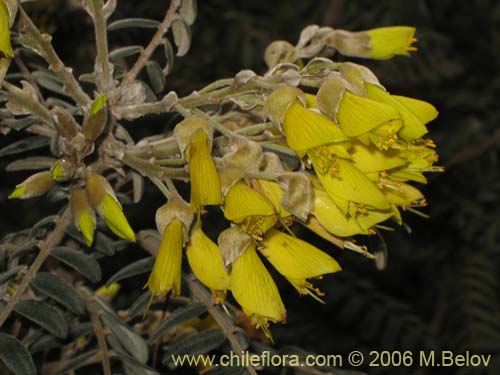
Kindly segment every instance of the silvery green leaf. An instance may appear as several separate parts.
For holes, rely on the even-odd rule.
[[[75,357],[70,361],[56,373],[54,374],[57,375],[64,375],[70,373],[74,372],[73,371],[86,365],[86,363],[89,359],[93,357],[99,353],[99,349],[95,349]]]
[[[151,257],[144,258],[134,262],[124,267],[119,271],[109,278],[106,284],[109,285],[114,282],[118,281],[145,273],[149,272],[152,270],[155,259],[152,255]]]
[[[36,233],[38,232],[48,224],[53,224],[59,217],[59,215],[51,215],[44,218],[43,218],[34,224],[30,230],[29,235],[30,238],[34,238],[40,236],[40,233]],[[47,232],[45,230],[41,235],[43,235]]]
[[[190,47],[191,43],[191,33],[189,28],[187,24],[181,19],[176,19],[172,24],[172,31],[174,38],[174,42],[178,49],[177,52],[177,56],[184,56],[188,51]]]
[[[121,47],[114,50],[110,52],[109,57],[111,60],[124,58],[136,54],[140,53],[143,51],[143,47],[138,45],[133,45],[131,46]]]
[[[108,256],[111,256],[115,254],[115,252],[114,241],[110,238],[106,236],[102,233],[98,231],[95,235],[94,240],[94,248],[100,252]]]
[[[144,178],[138,173],[134,171],[132,174],[133,195],[133,203],[138,203],[141,201],[144,191]]]
[[[179,324],[191,319],[199,316],[207,311],[206,305],[196,302],[194,302],[182,307],[181,307],[176,310],[159,324],[150,336],[149,341],[151,343],[153,343],[169,329]]]
[[[104,326],[107,327],[128,353],[141,363],[147,363],[149,353],[147,344],[141,336],[120,321],[119,318],[107,313],[103,313],[100,318]]]
[[[138,315],[141,311],[145,310],[150,302],[152,297],[151,293],[148,288],[144,293],[143,293],[133,302],[128,311],[129,315],[133,318]]]
[[[24,346],[17,338],[5,333],[0,333],[0,359],[7,368],[15,375],[36,375],[37,371],[35,365],[31,356]]]
[[[137,81],[143,86],[145,97],[145,102],[154,102],[158,99],[157,98],[154,92],[149,85],[144,82],[140,80]]]
[[[61,311],[45,302],[41,301],[27,300],[18,301],[14,306],[13,311],[19,314],[37,324],[55,336],[61,338],[67,337],[68,331],[68,326]]]
[[[53,349],[63,346],[61,341],[55,337],[49,334],[45,334],[34,342],[32,345],[28,346],[31,354],[34,354],[42,352],[47,352]],[[41,331],[44,332],[46,331]]]
[[[108,25],[108,30],[111,31],[117,30],[125,28],[149,28],[156,29],[161,24],[158,21],[149,19],[141,18],[130,18],[126,19],[123,19],[115,21]]]
[[[68,96],[68,93],[63,90],[63,86],[60,80],[52,74],[42,71],[36,71],[32,73],[32,74],[38,84],[42,87],[46,89],[54,92],[60,95]]]
[[[193,336],[189,336],[174,345],[169,346],[165,349],[166,353],[163,358],[162,363],[166,365],[170,368],[174,368],[176,367],[172,359],[173,356],[180,355],[187,355],[194,356],[208,353],[222,345],[226,338],[221,329],[211,329],[209,330],[203,331]]]
[[[38,245],[39,241],[37,239],[33,239],[24,243],[20,246],[15,249],[10,255],[10,258],[13,259],[36,247]]]
[[[18,141],[10,144],[1,149],[0,150],[0,157],[16,154],[40,148],[45,147],[51,142],[48,138],[41,136],[31,136],[33,137],[28,137]]]
[[[34,157],[29,157],[22,159],[17,160],[12,162],[7,165],[6,170],[9,171],[13,171],[36,170],[41,170],[50,169],[52,165],[57,159],[50,157],[36,156]]]
[[[12,277],[18,274],[21,270],[26,268],[26,266],[24,265],[19,265],[14,267],[4,272],[0,273],[0,284],[2,284],[7,281]]]
[[[15,120],[14,120],[8,124],[9,127],[17,131],[19,131],[31,125],[38,123],[40,123],[39,119],[33,116],[28,116],[23,118]]]
[[[96,283],[100,281],[102,276],[101,268],[98,263],[93,256],[86,254],[81,251],[72,248],[66,247],[57,247],[52,250],[51,255],[60,261],[71,267],[77,271],[85,277],[92,282]]]
[[[146,67],[148,76],[151,84],[155,93],[160,93],[164,90],[165,86],[165,77],[163,74],[162,69],[158,63],[154,61],[150,61]]]
[[[173,68],[174,64],[174,53],[172,45],[168,39],[164,39],[163,44],[166,62],[166,65],[164,69],[164,74],[167,75],[170,73]]]
[[[60,278],[52,274],[45,272],[41,272],[34,277],[30,282],[30,286],[36,291],[44,294],[50,297],[64,306],[73,313],[79,315],[85,313],[85,306],[79,295],[73,287]]]
[[[182,0],[181,6],[180,7],[179,12],[181,16],[188,25],[192,25],[194,22],[196,18],[197,14],[197,1],[195,0]]]

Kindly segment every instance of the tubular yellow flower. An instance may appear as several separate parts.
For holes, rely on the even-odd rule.
[[[146,284],[154,297],[162,297],[171,292],[173,296],[181,294],[181,272],[182,258],[183,236],[183,226],[180,220],[174,218],[166,227],[163,233],[162,239],[152,271]]]
[[[317,299],[323,294],[311,284],[307,279],[320,277],[325,274],[338,272],[342,269],[337,262],[330,256],[306,242],[286,234],[275,229],[271,229],[266,235],[261,244],[260,251],[270,262],[276,269],[280,273],[287,278],[292,285],[303,295],[308,294]]]
[[[268,325],[268,320],[274,322],[281,322],[286,320],[286,311],[280,296],[277,286],[256,252],[253,242],[234,263],[232,267],[230,278],[230,285],[233,296],[243,309],[244,313],[252,319],[253,324],[262,327],[265,332]]]
[[[408,163],[404,158],[399,157],[398,152],[389,150],[390,151],[383,152],[379,151],[375,146],[367,146],[358,142],[353,142],[350,152],[354,165],[360,170],[365,173],[379,172],[388,170],[406,165]]]
[[[272,203],[261,194],[251,188],[243,182],[239,181],[231,187],[225,197],[224,210],[224,216],[229,220],[239,225],[245,232],[258,237],[264,233],[276,223],[277,219],[277,214]]]
[[[105,196],[104,201],[102,207],[102,214],[105,221],[110,230],[114,233],[121,238],[134,242],[136,240],[134,232],[130,226],[127,219],[123,213],[121,206],[115,198],[108,194]]]
[[[313,215],[326,230],[332,234],[342,237],[347,237],[359,234],[370,234],[370,228],[375,225],[388,219],[394,214],[389,210],[382,211],[372,210],[366,210],[359,212],[355,217],[347,213],[343,213],[331,199],[326,192],[316,188],[315,193],[315,202]]]
[[[44,194],[53,186],[55,182],[52,177],[50,171],[45,171],[34,174],[21,183],[17,185],[15,189],[8,197],[8,199],[27,199],[36,197],[40,196]]]
[[[88,201],[85,191],[82,189],[73,189],[71,193],[70,203],[72,212],[73,219],[76,227],[80,230],[86,242],[89,247],[92,245],[94,237],[95,225],[95,214]]]
[[[324,144],[346,142],[349,140],[342,130],[331,120],[321,114],[306,108],[296,99],[286,113],[282,126],[288,145],[302,158],[306,153],[310,149]]]
[[[123,213],[121,206],[116,197],[111,186],[104,177],[91,171],[87,176],[86,185],[86,191],[88,200],[92,206],[104,220],[111,231],[121,238],[126,239],[132,242],[135,242],[135,234]]]
[[[252,184],[257,191],[266,197],[273,206],[275,210],[282,218],[291,216],[292,215],[288,210],[284,209],[281,202],[284,194],[284,191],[277,182],[273,181],[260,179],[252,180]]]
[[[373,182],[350,161],[337,157],[329,150],[328,146],[321,146],[309,151],[308,154],[312,162],[315,171],[324,188],[330,197],[337,196],[345,200],[363,204],[381,210],[385,210],[389,208],[387,201],[382,193]]]
[[[191,207],[196,208],[208,205],[217,205],[222,204],[222,196],[220,179],[213,160],[211,154],[207,136],[204,130],[200,129],[195,134],[191,142],[189,149],[190,156],[189,161],[189,169],[191,180]]]
[[[402,138],[409,141],[420,138],[429,131],[424,124],[436,118],[438,114],[437,110],[430,104],[425,102],[414,99],[401,97],[394,97],[380,87],[368,83],[366,86],[367,88],[368,97],[376,101],[390,105],[399,112],[403,121],[403,125],[397,134]]]
[[[220,249],[212,240],[208,238],[198,225],[193,231],[190,237],[190,240],[186,248],[187,259],[192,270],[198,279],[206,286],[211,289],[214,299],[218,303],[222,303],[225,298],[226,291],[230,286],[230,279],[225,269]]]
[[[10,16],[9,11],[4,1],[5,0],[0,0],[0,53],[4,55],[5,57],[9,58],[13,58],[13,52],[10,40]]]
[[[369,44],[371,48],[369,52],[370,56],[375,59],[382,60],[390,59],[396,55],[403,55],[408,56],[410,52],[418,50],[412,44],[418,40],[414,37],[415,31],[415,27],[401,26],[393,26],[391,27],[385,27],[377,28],[366,31],[370,38]]]

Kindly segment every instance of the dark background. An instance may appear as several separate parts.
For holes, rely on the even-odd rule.
[[[409,58],[402,57],[380,62],[362,61],[374,70],[382,83],[393,93],[422,99],[432,103],[441,111],[438,119],[430,124],[430,135],[437,143],[441,165],[446,166],[446,173],[429,176],[429,184],[422,187],[429,203],[425,211],[431,217],[427,220],[408,214],[404,215],[411,233],[402,228],[383,234],[390,261],[385,271],[377,271],[373,263],[356,254],[333,250],[344,270],[317,283],[326,294],[324,306],[306,297],[301,298],[284,282],[280,281],[280,289],[288,311],[288,324],[272,327],[277,346],[295,345],[307,350],[322,353],[347,353],[352,350],[422,350],[445,349],[460,353],[466,351],[494,355],[488,370],[469,368],[444,368],[404,370],[400,368],[370,369],[370,374],[500,374],[499,250],[497,245],[500,234],[499,102],[500,84],[500,2],[483,0],[400,1],[360,0],[244,1],[210,0],[199,2],[199,16],[192,30],[193,38],[191,51],[185,57],[177,59],[173,72],[167,79],[168,88],[184,95],[214,80],[232,76],[242,69],[252,69],[258,73],[264,73],[263,52],[272,40],[283,39],[295,44],[301,30],[310,23],[352,30],[359,30],[388,25],[413,25],[417,27],[418,51]],[[91,71],[93,64],[93,33],[87,17],[69,2],[51,0],[32,5],[30,12],[41,27],[54,33],[54,42],[63,59],[74,66],[77,74]],[[45,200],[8,202],[6,196],[25,174],[5,172],[5,165],[16,158],[0,160],[0,234],[31,225],[42,217],[56,212],[57,208]],[[161,20],[167,2],[154,0],[130,1],[121,0],[115,18],[138,16]],[[126,208],[135,229],[152,226],[155,207],[161,204],[161,197],[152,191],[139,206]],[[110,41],[114,47],[147,42],[150,33],[139,31],[110,33]],[[131,126],[135,135],[156,133],[172,119],[150,117]],[[106,274],[112,273],[138,256],[124,255],[104,261]],[[377,237],[359,239],[376,251],[383,243]],[[18,138],[16,133],[0,138],[0,146]],[[325,250],[333,247],[315,238],[311,240]]]

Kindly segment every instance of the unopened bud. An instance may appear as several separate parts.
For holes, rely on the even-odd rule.
[[[266,48],[265,54],[265,61],[269,68],[272,68],[277,65],[281,63],[293,63],[299,59],[298,53],[296,51],[293,45],[286,41],[275,41]]]
[[[68,139],[71,139],[77,135],[80,130],[80,127],[73,117],[66,111],[60,107],[55,107],[52,111],[55,121],[54,121],[56,128],[57,132],[62,136]]]
[[[88,117],[83,121],[82,131],[86,139],[90,141],[95,141],[101,134],[105,128],[107,124],[108,115],[108,111],[106,101],[106,95],[103,94],[96,99],[93,103],[90,110]]]
[[[53,186],[55,182],[51,175],[50,171],[45,171],[34,174],[21,183],[17,185],[15,190],[9,195],[8,199],[26,199],[30,198],[37,197],[44,194]]]
[[[51,169],[52,178],[56,181],[60,182],[67,181],[72,178],[75,173],[76,169],[75,165],[69,160],[65,158],[63,158],[56,161],[53,165]]]

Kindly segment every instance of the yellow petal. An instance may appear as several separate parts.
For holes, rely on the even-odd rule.
[[[309,151],[309,155],[317,175],[327,193],[331,196],[337,196],[349,201],[365,204],[372,207],[383,210],[388,209],[389,206],[383,194],[372,181],[361,172],[352,162],[336,157],[330,153],[327,146],[323,146]]]
[[[207,205],[217,205],[222,204],[222,196],[220,179],[210,152],[207,135],[203,129],[197,131],[190,145],[190,151],[189,168],[191,180],[191,206],[195,208]]]
[[[104,200],[102,208],[102,214],[106,223],[113,233],[114,233],[121,238],[128,240],[135,243],[135,234],[127,220],[118,202],[111,195],[107,194]]]
[[[96,292],[97,295],[104,298],[109,301],[113,300],[121,289],[121,285],[119,283],[113,282],[115,283],[112,283],[108,286],[105,285],[98,288]]]
[[[271,229],[266,235],[261,244],[262,246],[260,249],[262,253],[270,262],[279,273],[288,278],[295,279],[305,279],[318,277],[325,274],[337,272],[341,270],[340,266],[332,257],[310,244],[304,241],[275,229]]]
[[[23,197],[26,191],[26,186],[22,185],[18,185],[15,189],[8,197],[8,199],[19,199]]]
[[[94,212],[89,203],[85,191],[82,189],[76,189],[76,188],[71,191],[70,203],[73,217],[75,225],[81,232],[86,242],[89,247],[92,245],[94,237],[95,223],[95,216]]]
[[[371,84],[366,84],[368,97],[376,101],[390,105],[399,112],[403,121],[403,125],[398,134],[402,138],[406,140],[413,140],[421,137],[428,132],[427,128],[422,121],[399,100],[393,98],[390,94],[379,87]]]
[[[393,107],[364,97],[358,96],[346,90],[338,108],[337,117],[343,131],[350,137],[355,137],[361,135],[390,122],[394,122],[399,128],[402,126],[399,113]]]
[[[255,249],[255,245],[251,244],[235,262],[232,267],[230,279],[231,290],[235,299],[242,307],[246,315],[251,316],[255,315],[274,322],[284,321],[286,318],[286,311],[280,296],[278,289],[271,276],[260,259]]]
[[[171,223],[166,226],[158,252],[153,269],[149,277],[147,284],[153,296],[158,297],[162,297],[171,291],[173,296],[181,294],[181,268],[182,262],[183,230],[181,222],[175,218]]]
[[[255,181],[255,187],[260,193],[266,197],[273,206],[276,212],[280,214],[281,217],[288,217],[292,214],[285,209],[284,209],[281,202],[284,194],[284,191],[277,182],[268,180],[259,179]]]
[[[240,223],[248,217],[251,216],[266,216],[275,214],[275,210],[272,204],[261,194],[251,188],[243,182],[239,181],[230,188],[225,198],[224,211],[224,215],[227,219],[236,223]]]
[[[438,116],[438,112],[436,108],[431,104],[427,102],[420,100],[412,98],[402,96],[392,95],[392,98],[398,101],[407,108],[424,124],[434,120]]]
[[[364,173],[374,172],[378,172],[387,170],[405,165],[407,161],[399,157],[397,152],[390,151],[386,152],[382,152],[373,146],[366,146],[358,142],[354,142],[350,150],[351,156],[355,166]]]
[[[405,209],[411,206],[425,206],[425,199],[422,193],[416,188],[408,184],[394,181],[384,180],[383,179],[384,193],[389,203],[399,206]]]
[[[191,235],[186,251],[189,264],[196,277],[205,285],[213,291],[229,289],[229,277],[224,267],[223,261],[220,250],[216,244],[205,235],[201,228],[196,227]]]
[[[409,51],[416,51],[416,48],[411,45],[417,40],[414,37],[415,31],[415,27],[401,26],[393,26],[391,27],[385,27],[377,28],[366,31],[370,38],[370,42],[369,43],[371,48],[369,53],[372,58],[382,60],[389,59],[396,55],[409,55]]]
[[[291,106],[286,113],[282,127],[285,134],[288,145],[298,153],[299,157],[303,157],[307,150],[324,144],[342,142],[348,141],[348,137],[343,132],[334,122],[321,114],[303,107],[297,99]]]
[[[5,57],[9,58],[13,58],[13,52],[10,40],[10,16],[9,11],[3,0],[0,0],[0,51]]]
[[[316,95],[306,93],[305,95],[306,101],[306,107],[309,108],[317,108],[317,106]]]

